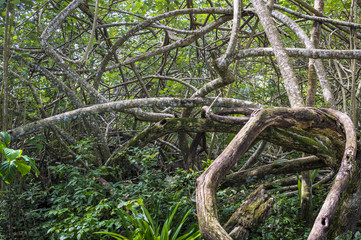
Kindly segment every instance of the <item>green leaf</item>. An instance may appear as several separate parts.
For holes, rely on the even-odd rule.
[[[35,172],[36,176],[39,176],[40,172],[36,166],[35,164],[35,160],[34,159],[27,156],[28,155],[23,155],[22,157]]]
[[[169,230],[170,230],[168,225],[164,225],[162,229],[162,230],[160,238],[162,240],[169,240]]]
[[[180,204],[180,202],[178,202],[174,208],[174,209],[171,214],[167,219],[164,225],[168,225],[170,227],[172,221],[178,208]]]
[[[17,160],[15,160],[15,161],[17,168],[17,169],[21,174],[23,176],[29,173],[31,169],[31,168],[27,163],[25,160],[21,159]]]
[[[320,169],[315,169],[312,171],[311,178],[311,183],[313,183]]]
[[[12,181],[17,171],[17,166],[15,162],[16,161],[5,161],[0,164],[0,174],[2,177],[4,182],[8,184]]]
[[[20,157],[21,157],[22,151],[23,150],[16,150],[8,148],[4,148],[3,151],[4,149],[4,154],[6,158],[10,161],[14,160]]]
[[[94,232],[97,234],[104,234],[110,236],[111,236],[116,239],[119,240],[129,240],[129,238],[127,238],[119,234],[114,233],[110,232]]]
[[[298,173],[296,174],[298,181],[298,188],[299,200],[301,203],[302,197],[301,199],[302,189],[302,185],[300,177]]]
[[[0,154],[3,154],[4,153],[3,149],[6,147],[5,143],[4,143],[0,141]]]
[[[191,208],[184,216],[182,220],[178,226],[171,240],[176,240],[179,233],[183,225],[191,211]],[[188,233],[189,234],[192,232]]]
[[[6,132],[0,132],[0,135],[3,137],[5,145],[9,145],[10,143],[11,138],[10,137]]]
[[[147,222],[150,224],[153,231],[154,233],[155,229],[155,225],[153,220],[149,212],[144,205],[141,205],[141,207],[143,211],[143,212],[146,217]]]

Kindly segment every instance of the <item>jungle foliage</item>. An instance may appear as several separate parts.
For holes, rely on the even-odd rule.
[[[230,239],[238,234],[240,239],[307,239],[316,239],[313,226],[328,221],[336,223],[322,235],[337,239],[361,239],[359,220],[361,215],[360,166],[360,115],[361,83],[359,79],[361,54],[359,40],[361,4],[355,0],[295,0],[287,1],[235,0],[231,1],[193,0],[71,0],[0,0],[1,83],[0,176],[0,239],[153,239],[166,240],[217,239]],[[341,182],[339,202],[333,208],[328,205],[334,184]],[[239,209],[240,213],[234,229],[227,232],[223,228]],[[316,216],[326,208],[332,209],[322,221]],[[237,143],[244,143],[244,152],[227,157],[241,148]],[[342,174],[347,181],[333,181]],[[242,174],[250,177],[236,182]],[[262,198],[251,199],[257,193],[262,194]],[[349,171],[342,171],[347,164]]]

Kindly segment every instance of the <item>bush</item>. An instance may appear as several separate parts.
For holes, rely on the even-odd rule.
[[[196,224],[195,210],[195,202],[190,199],[195,189],[195,180],[199,173],[178,169],[171,174],[158,168],[157,163],[157,149],[146,149],[142,151],[134,151],[137,155],[130,155],[132,161],[138,161],[142,169],[138,176],[129,179],[119,180],[119,175],[122,170],[118,167],[101,167],[95,170],[87,171],[81,168],[65,164],[49,167],[49,174],[50,178],[43,183],[29,175],[24,181],[24,185],[21,190],[13,190],[21,188],[19,184],[13,186],[11,198],[7,199],[0,210],[4,220],[0,225],[0,234],[8,235],[8,217],[11,213],[8,207],[10,203],[21,213],[14,216],[14,231],[18,239],[71,239],[101,239],[100,235],[94,234],[94,232],[116,232],[125,234],[122,218],[124,211],[132,213],[132,211],[123,209],[131,203],[135,212],[138,208],[133,204],[142,198],[142,209],[149,209],[154,225],[163,226],[166,221],[170,208],[177,206],[177,213],[171,222],[175,225],[183,221],[179,214],[187,215],[187,221],[183,223],[182,229],[195,229],[193,225]],[[49,184],[51,188],[46,188],[45,182]],[[183,230],[179,234],[186,234]],[[143,152],[146,156],[142,157]]]
[[[154,221],[150,214],[144,205],[142,200],[140,199],[136,201],[130,202],[126,205],[126,210],[130,211],[130,213],[122,209],[119,209],[124,228],[123,232],[125,232],[126,236],[109,232],[97,232],[97,233],[111,236],[116,239],[133,240],[139,239],[156,240],[192,240],[200,237],[200,233],[197,224],[193,224],[191,228],[186,231],[182,234],[181,230],[188,217],[191,212],[191,209],[185,212],[178,213],[178,220],[175,216],[180,203],[176,204],[169,212],[166,219],[162,225],[158,221]],[[139,204],[141,212],[136,209]]]

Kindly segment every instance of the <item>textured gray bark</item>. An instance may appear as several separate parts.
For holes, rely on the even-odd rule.
[[[221,77],[214,80],[206,84],[192,95],[192,98],[199,97],[204,97],[209,93],[215,90],[223,87],[231,83],[235,80],[233,72],[228,69],[231,62],[230,60],[236,51],[237,41],[237,35],[238,35],[242,10],[241,8],[242,4],[240,0],[236,0],[233,10],[233,22],[231,35],[229,44],[226,51],[220,58],[216,59],[215,66],[216,64],[216,70]],[[184,113],[185,117],[189,114],[189,110]]]
[[[314,60],[314,65],[322,90],[323,94],[326,104],[332,108],[336,107],[335,106],[334,99],[331,87],[327,78],[327,75],[321,60],[317,59]],[[315,44],[311,41],[305,33],[299,26],[298,24],[297,24],[288,17],[276,11],[273,11],[272,14],[278,19],[287,25],[291,30],[295,32],[298,37],[305,46],[306,48],[311,50],[316,49],[316,48]]]
[[[351,118],[355,126],[358,127],[358,114],[358,105],[359,105],[356,99],[357,90],[356,81],[358,77],[357,75],[356,68],[356,60],[352,58],[351,63],[351,76],[352,80],[351,87],[351,97],[350,101],[351,109],[351,113],[350,111]],[[352,22],[357,22],[357,7],[356,0],[352,0],[351,5],[350,13],[350,17],[349,21]],[[357,46],[357,37],[356,39],[357,32],[355,29],[351,29],[350,40],[350,50],[356,50]]]
[[[328,81],[326,72],[320,59],[309,59],[308,80],[308,88],[306,100],[306,105],[312,108],[315,104],[315,99],[317,87],[317,77],[317,75],[321,86],[325,101],[327,106],[335,107],[334,100],[330,85]],[[276,11],[272,11],[272,15],[288,26],[298,37],[307,49],[316,49],[318,45],[319,32],[320,27],[318,22],[313,23],[311,36],[312,40],[311,41],[308,37],[298,24],[297,24],[288,17]],[[312,224],[312,187],[311,172],[307,171],[302,173],[301,182],[301,208],[300,210],[301,216],[308,224]],[[315,3],[319,8],[324,5],[321,0],[321,2],[316,0]],[[318,75],[314,74],[315,70]]]
[[[268,195],[265,190],[263,185],[261,185],[247,197],[246,201],[238,208],[224,226],[225,230],[230,233],[229,235],[234,239],[240,240],[243,239],[248,239],[250,233],[256,230],[258,225],[264,221],[272,212],[272,207],[275,201],[275,198]]]
[[[320,59],[309,59],[308,70],[308,83],[306,101],[306,105],[309,107],[314,107],[316,102],[317,80],[317,75],[322,87],[323,83],[327,83],[326,87],[327,91],[323,90],[325,100],[327,105],[329,105],[333,108],[335,108],[334,99],[332,95],[331,89],[326,78],[327,76]],[[313,206],[312,195],[312,173],[309,169],[309,171],[302,172],[301,179],[301,205],[300,212],[303,219],[308,225],[312,225],[313,217],[312,204]],[[311,32],[311,37],[310,41],[312,45],[316,48],[318,48],[321,31],[321,23],[317,22],[313,22]],[[314,3],[316,10],[323,12],[324,4],[324,0],[315,0]],[[316,66],[315,61],[318,61]],[[315,69],[317,67],[317,74]],[[320,69],[322,70],[320,73]]]
[[[49,55],[56,63],[60,65],[65,72],[69,78],[75,81],[81,85],[89,94],[97,99],[100,103],[107,102],[106,98],[102,96],[99,92],[96,91],[92,85],[91,85],[84,79],[64,61],[62,57],[57,53],[48,41],[50,39],[51,35],[55,30],[59,28],[60,25],[69,14],[77,8],[80,4],[82,0],[74,0],[54,18],[50,24],[48,25],[39,38],[40,45],[47,55]]]
[[[311,58],[318,59],[316,58],[325,59],[361,59],[361,50],[337,50],[315,49],[291,48],[285,48],[287,54],[291,57],[300,57]],[[253,48],[251,49],[239,50],[233,57],[233,59],[240,59],[249,57],[253,57],[260,56],[258,57],[269,56],[275,56],[273,48]]]
[[[285,50],[280,36],[275,26],[270,14],[269,10],[261,0],[252,0],[252,3],[259,18],[261,22],[268,39],[274,51],[275,56],[281,73],[291,106],[294,107],[299,107],[304,106],[303,100],[298,86],[298,82],[292,67],[288,56]]]
[[[237,41],[239,31],[241,18],[242,10],[242,0],[234,0],[233,13],[233,20],[231,33],[230,40],[223,58],[227,58],[236,51],[237,44],[238,40]]]
[[[331,113],[326,109],[327,115],[317,109],[307,108],[288,109],[280,108],[274,109],[264,109],[252,115],[250,119],[237,135],[233,139],[227,147],[197,180],[196,198],[197,204],[197,215],[202,236],[207,239],[232,239],[219,223],[217,215],[216,191],[218,186],[224,177],[233,166],[248,149],[261,132],[270,126],[287,127],[297,126],[297,128],[305,128],[310,130],[310,121],[312,128],[317,128],[328,129],[325,133],[331,134],[332,131],[338,132],[340,130],[331,130],[329,127],[333,128],[336,127],[336,123],[330,123],[333,121],[326,116]],[[326,120],[328,123],[324,124]]]
[[[345,114],[337,111],[329,109],[325,109],[326,113],[332,115],[336,117],[338,122],[343,125],[346,137],[346,142],[344,154],[342,159],[341,166],[337,174],[331,189],[328,194],[325,201],[315,221],[312,229],[308,238],[308,240],[316,240],[325,239],[335,218],[337,218],[336,212],[338,207],[340,208],[342,202],[346,203],[349,199],[342,199],[342,196],[348,185],[352,179],[352,176],[354,181],[359,177],[353,172],[358,169],[356,159],[357,142],[356,131],[351,119]],[[355,200],[360,200],[360,196],[357,196]],[[343,210],[346,212],[349,210],[345,209]],[[357,220],[360,216],[356,216],[359,217],[353,220]]]
[[[11,137],[15,139],[25,134],[31,133],[41,129],[82,117],[88,117],[99,113],[108,112],[121,112],[131,108],[142,107],[154,107],[152,106],[161,107],[198,107],[211,104],[216,99],[210,98],[194,98],[190,99],[170,98],[147,98],[145,99],[137,99],[98,104],[87,107],[81,108],[44,119],[22,126],[12,129],[8,132]],[[260,108],[261,105],[246,101],[238,100],[234,99],[218,98],[215,102],[214,106],[225,107],[239,107]]]
[[[330,23],[337,27],[342,26],[357,28],[361,28],[361,24],[357,23],[342,21],[332,19],[325,17],[321,17],[319,16],[324,16],[317,11],[313,11],[313,13],[318,13],[318,16],[313,16],[307,15],[297,12],[294,11],[279,5],[276,5],[275,3],[274,8],[280,10],[281,10],[304,19],[321,22],[324,23]]]
[[[327,166],[324,161],[315,156],[311,156],[302,158],[290,160],[284,162],[267,164],[260,167],[253,168],[245,170],[241,170],[234,173],[228,175],[221,184],[222,188],[233,186],[235,187],[241,184],[253,184],[266,178],[272,175],[286,174],[295,173],[300,173],[301,171],[320,168]]]
[[[242,9],[241,10],[242,5],[241,0],[235,0],[233,10],[233,19],[232,30],[229,43],[226,52],[219,58],[215,60],[215,70],[219,73],[220,77],[208,83],[202,87],[192,95],[192,98],[199,97],[204,97],[209,93],[215,90],[223,87],[234,82],[235,78],[234,73],[228,69],[230,64],[228,60],[234,53],[236,50],[238,33],[239,31]],[[184,147],[182,147],[184,159],[188,159],[188,153],[189,151],[187,142],[184,133],[180,133],[179,135],[180,145]],[[182,117],[188,117],[191,113],[192,109],[190,108],[185,108],[182,113]]]

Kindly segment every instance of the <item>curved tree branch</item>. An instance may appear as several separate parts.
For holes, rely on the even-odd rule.
[[[328,117],[329,115],[338,116],[343,113],[326,109],[322,112],[316,109],[310,108],[286,109],[280,107],[275,109],[263,109],[253,114],[251,118],[222,153],[197,180],[197,188],[196,192],[197,202],[197,214],[202,235],[207,239],[231,239],[227,233],[218,222],[216,202],[216,191],[218,186],[225,175],[239,159],[248,149],[261,132],[268,127],[273,126],[288,128],[294,126],[299,129],[309,130],[313,128],[327,128],[337,123],[324,125],[325,121],[329,122],[334,120]],[[349,145],[354,146],[354,142],[347,140],[345,154],[347,156],[354,157]],[[328,130],[323,133],[327,134]],[[340,180],[344,184],[344,180]]]
[[[87,107],[81,108],[75,110],[60,114],[15,128],[8,131],[12,138],[17,138],[25,134],[28,134],[47,127],[55,125],[60,123],[67,122],[80,117],[86,117],[100,113],[107,112],[121,112],[131,108],[144,107],[154,107],[152,106],[161,107],[199,107],[205,105],[209,105],[215,100],[211,98],[195,98],[191,99],[169,98],[147,98],[145,99],[137,99],[98,104]],[[251,102],[233,99],[219,98],[215,102],[215,106],[226,107],[241,107],[258,108],[262,106]]]

